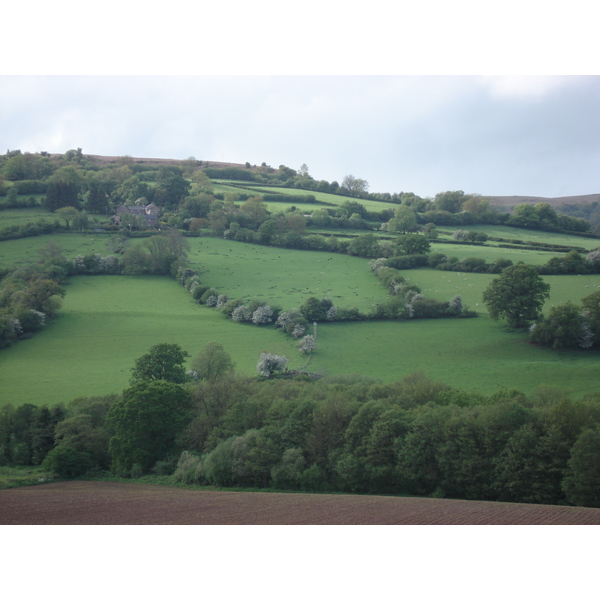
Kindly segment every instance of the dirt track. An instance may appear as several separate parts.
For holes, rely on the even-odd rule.
[[[415,525],[474,524],[529,525],[574,524],[581,525],[600,524],[600,509],[573,507],[450,500],[367,496],[199,491],[144,484],[76,481],[0,490],[0,524],[26,525],[56,524],[61,525],[158,524],[171,525],[214,524],[260,525],[273,524],[408,524]]]

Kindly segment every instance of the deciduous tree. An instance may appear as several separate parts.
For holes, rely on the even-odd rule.
[[[144,380],[123,391],[122,398],[113,403],[108,414],[108,421],[114,427],[115,435],[110,439],[109,449],[113,460],[112,467],[118,472],[129,471],[134,464],[138,464],[147,472],[157,461],[164,458],[172,448],[176,437],[191,420],[193,415],[189,392],[180,385],[164,380]]]
[[[186,374],[184,366],[185,358],[190,355],[177,344],[160,343],[152,347],[149,352],[136,360],[135,365],[132,369],[132,384],[136,383],[162,380],[177,383],[184,383],[186,380]]]
[[[230,355],[226,352],[221,344],[214,341],[207,343],[191,364],[191,369],[195,372],[197,379],[203,379],[213,383],[224,375],[234,370],[234,364]]]
[[[487,306],[491,318],[495,320],[506,318],[510,326],[516,328],[522,328],[538,318],[545,300],[549,297],[550,285],[545,283],[534,267],[523,264],[517,264],[505,269],[499,278],[493,280],[483,294],[483,301]]]

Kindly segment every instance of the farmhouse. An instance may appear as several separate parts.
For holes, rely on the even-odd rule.
[[[158,215],[160,211],[159,207],[152,203],[145,206],[121,205],[117,208],[117,213],[113,218],[113,222],[116,224],[120,224],[121,220],[121,216],[127,214],[135,216],[140,216],[144,218],[147,226],[154,227],[158,226]]]

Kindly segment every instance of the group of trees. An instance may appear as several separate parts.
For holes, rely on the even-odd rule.
[[[583,298],[581,308],[569,301],[551,307],[547,316],[542,316],[542,308],[550,293],[550,285],[543,280],[535,267],[520,263],[504,269],[499,277],[493,280],[483,294],[483,301],[486,305],[491,318],[495,320],[504,319],[510,327],[518,329],[529,328],[528,340],[532,343],[557,349],[565,349],[572,348],[589,349],[600,344],[600,290]]]
[[[55,317],[66,291],[62,286],[68,273],[68,264],[57,245],[49,243],[40,251],[38,262],[22,266],[4,272],[0,282],[0,348],[9,345],[20,338],[27,337],[46,326],[47,320]]]
[[[0,464],[39,464],[65,478],[109,469],[119,476],[138,476],[145,473],[172,474],[176,481],[223,487],[247,486],[291,490],[394,494],[552,504],[572,504],[600,507],[600,398],[597,394],[575,402],[560,390],[542,387],[529,398],[515,390],[502,389],[490,396],[468,393],[415,373],[389,385],[363,378],[277,378],[272,376],[286,367],[285,357],[262,353],[257,367],[262,378],[236,376],[231,360],[220,344],[208,343],[192,362],[193,371],[186,375],[183,362],[189,355],[175,344],[159,344],[135,362],[130,386],[119,395],[77,399],[64,406],[4,405],[0,411]]]
[[[244,486],[360,493],[399,493],[445,497],[539,503],[568,503],[598,506],[600,501],[598,476],[600,465],[598,454],[600,407],[597,399],[574,402],[553,390],[543,390],[538,397],[527,398],[515,391],[505,390],[491,397],[474,396],[417,375],[386,385],[366,381],[350,382],[320,380],[316,383],[279,380],[268,385],[238,378],[221,379],[217,389],[204,383],[191,393],[201,401],[201,409],[180,438],[187,441],[174,477],[183,482],[217,486]]]

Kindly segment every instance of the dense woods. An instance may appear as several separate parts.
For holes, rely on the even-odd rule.
[[[314,381],[302,377],[265,379],[240,376],[226,369],[218,376],[180,384],[167,380],[138,380],[120,395],[77,399],[63,406],[3,406],[0,415],[0,459],[3,464],[41,464],[65,477],[94,474],[110,468],[117,476],[134,477],[147,473],[171,476],[174,482],[222,487],[247,487],[382,494],[397,494],[519,502],[600,506],[600,396],[594,395],[575,402],[562,392],[548,387],[527,398],[516,390],[503,389],[488,397],[457,390],[416,373],[389,385],[364,378],[330,378]]]

